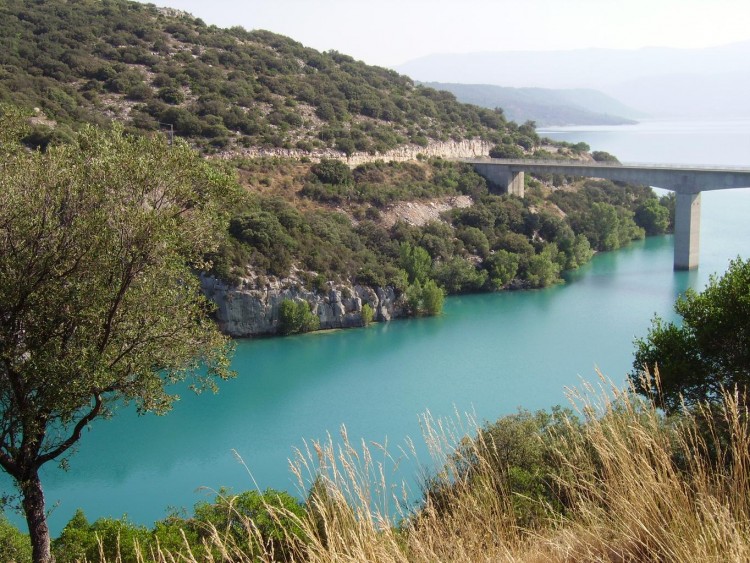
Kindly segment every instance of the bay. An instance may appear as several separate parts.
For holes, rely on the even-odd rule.
[[[211,491],[227,485],[236,491],[272,487],[303,495],[288,469],[288,460],[305,441],[325,439],[329,432],[336,440],[342,424],[353,441],[386,443],[399,464],[387,477],[395,484],[405,479],[417,495],[419,463],[398,453],[408,436],[420,444],[419,414],[428,410],[439,418],[470,411],[480,420],[493,420],[520,407],[535,409],[566,403],[565,388],[580,386],[583,380],[597,381],[596,367],[616,382],[623,383],[632,362],[633,338],[645,334],[654,313],[673,319],[671,307],[677,295],[688,287],[702,288],[711,273],[724,271],[730,259],[747,253],[750,236],[750,190],[703,193],[701,265],[697,272],[672,272],[672,237],[659,237],[636,243],[621,251],[598,254],[590,264],[569,275],[566,284],[543,290],[453,297],[447,300],[444,314],[436,318],[401,320],[360,329],[239,342],[233,365],[239,377],[221,384],[219,394],[195,396],[186,391],[169,416],[138,416],[127,408],[110,420],[95,422],[84,436],[67,473],[50,466],[42,472],[49,505],[55,505],[49,520],[55,536],[80,506],[90,519],[127,514],[130,520],[148,525],[165,516],[169,507],[187,507],[212,497]],[[747,122],[689,123],[648,122],[637,126],[546,131],[541,134],[563,140],[588,142],[594,150],[608,150],[624,161],[750,165],[750,136]],[[424,446],[417,449],[422,463],[428,460]],[[3,475],[1,485],[8,492],[11,484]]]

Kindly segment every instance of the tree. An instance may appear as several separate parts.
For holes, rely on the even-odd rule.
[[[432,260],[428,252],[420,246],[413,246],[407,242],[399,244],[399,264],[407,273],[410,284],[416,281],[423,282],[428,278],[432,265]]]
[[[35,561],[50,561],[50,545],[40,467],[55,459],[64,465],[84,431],[97,418],[111,413],[113,404],[134,404],[139,412],[166,413],[176,397],[168,392],[167,384],[188,379],[199,388],[215,388],[215,377],[228,378],[230,344],[208,317],[210,306],[200,292],[195,270],[207,267],[203,256],[215,248],[227,222],[221,209],[235,189],[232,178],[204,162],[183,143],[170,148],[162,137],[127,137],[119,127],[107,132],[85,127],[73,144],[48,148],[47,153],[7,150],[4,144],[0,178],[0,466],[16,481],[29,530]],[[10,116],[0,111],[0,124]]]
[[[722,389],[731,389],[736,385],[741,392],[746,392],[750,383],[750,262],[737,258],[731,262],[726,273],[721,277],[712,276],[707,287],[700,294],[690,289],[675,302],[675,310],[682,318],[681,327],[656,316],[645,339],[637,339],[631,380],[641,394],[653,395],[668,412],[679,410],[683,401],[688,405],[720,399]],[[658,369],[660,382],[655,390],[652,382],[643,380],[644,369],[653,374]]]
[[[353,180],[352,172],[344,162],[333,159],[322,159],[319,163],[315,164],[311,167],[311,171],[322,183],[336,185],[343,185],[350,184]]]
[[[658,199],[654,198],[649,198],[642,203],[635,211],[635,220],[638,225],[642,227],[648,236],[663,234],[667,232],[670,226],[670,212],[668,208],[660,203]]]
[[[488,270],[492,288],[497,290],[501,289],[512,281],[517,274],[520,261],[518,254],[506,251],[501,249],[496,251],[484,261],[484,265]]]
[[[282,334],[287,335],[303,332],[307,332],[318,329],[320,324],[319,318],[311,311],[309,302],[302,300],[298,301],[291,299],[284,299],[279,306],[279,330]]]

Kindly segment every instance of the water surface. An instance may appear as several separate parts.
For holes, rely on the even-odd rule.
[[[688,287],[702,288],[711,272],[723,272],[732,256],[750,254],[750,194],[747,189],[703,194],[701,265],[697,272],[672,272],[672,237],[659,237],[634,244],[625,250],[597,255],[591,263],[568,276],[568,284],[542,290],[454,297],[447,300],[444,314],[437,318],[402,320],[362,329],[239,342],[233,365],[239,377],[222,384],[219,395],[186,393],[167,417],[138,416],[127,409],[108,421],[96,421],[85,435],[67,473],[47,466],[43,478],[49,506],[57,504],[49,520],[56,535],[79,506],[90,519],[127,514],[131,520],[149,525],[166,514],[168,507],[189,507],[211,495],[202,489],[270,487],[298,492],[286,462],[306,440],[323,439],[345,424],[351,438],[390,444],[394,455],[407,436],[420,438],[418,415],[427,410],[437,416],[451,416],[454,411],[475,413],[480,420],[493,420],[520,407],[538,409],[566,402],[565,389],[596,378],[596,367],[616,381],[624,381],[632,362],[633,338],[645,334],[654,313],[671,318],[674,298]],[[682,125],[646,124],[639,128],[543,133],[570,141],[585,140],[596,150],[608,150],[625,160],[687,163],[750,164],[749,135],[730,125]],[[393,479],[415,480],[416,464],[405,459]],[[688,147],[704,147],[696,157]],[[10,490],[9,481],[3,477],[4,490]],[[236,458],[240,455],[253,475]]]

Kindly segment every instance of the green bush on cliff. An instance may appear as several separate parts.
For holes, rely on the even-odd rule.
[[[363,303],[361,312],[362,320],[364,326],[368,326],[372,322],[374,318],[374,311],[372,307],[369,303]]]
[[[318,329],[320,322],[318,317],[312,313],[310,306],[307,301],[298,301],[290,299],[286,299],[281,302],[279,309],[279,333],[286,335],[307,332]]]

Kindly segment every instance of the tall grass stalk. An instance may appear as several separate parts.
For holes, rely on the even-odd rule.
[[[403,501],[409,497],[403,485],[390,484],[391,471],[404,456],[415,455],[410,445],[393,458],[385,445],[361,443],[355,447],[343,430],[341,441],[312,442],[300,451],[291,468],[308,494],[306,517],[294,520],[303,531],[301,542],[289,537],[292,550],[285,554],[286,560],[317,563],[358,562],[525,562],[648,561],[673,562],[750,560],[750,441],[746,398],[726,392],[719,403],[669,420],[650,401],[635,394],[632,389],[618,390],[603,379],[599,387],[588,385],[569,395],[579,419],[567,418],[563,430],[543,438],[552,460],[557,459],[552,478],[559,498],[554,505],[539,506],[544,517],[531,521],[523,516],[496,455],[488,455],[495,447],[471,419],[450,421],[423,417],[424,434],[430,451],[441,469],[428,478],[422,504],[407,511]],[[227,533],[215,529],[205,541],[207,558],[197,559],[188,545],[179,555],[152,548],[150,556],[161,563],[211,561],[276,561],[280,554],[256,551],[263,543],[251,521],[245,520],[249,542],[241,546]],[[291,516],[269,506],[268,510],[279,522]],[[466,426],[473,428],[472,438],[466,438]],[[529,498],[524,506],[545,501]]]

